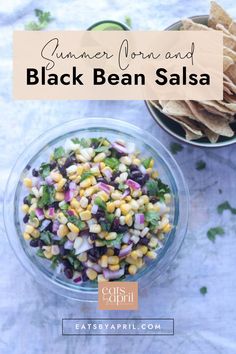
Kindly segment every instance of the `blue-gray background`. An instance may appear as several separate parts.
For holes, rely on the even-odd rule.
[[[176,329],[175,337],[130,337],[126,338],[112,337],[61,337],[61,317],[97,317],[114,316],[114,313],[104,313],[97,311],[96,304],[73,302],[57,296],[38,285],[24,270],[16,259],[8,243],[3,226],[3,220],[0,224],[0,257],[1,261],[0,292],[0,354],[99,353],[155,353],[173,354],[218,353],[227,354],[236,353],[235,332],[236,308],[236,234],[236,218],[227,211],[220,217],[216,211],[216,206],[227,199],[236,207],[235,193],[236,161],[235,146],[213,150],[185,147],[176,157],[184,173],[191,192],[191,213],[188,233],[179,255],[164,281],[153,284],[140,294],[140,309],[134,316],[153,317],[174,317]],[[103,0],[95,1],[69,0],[59,1],[1,0],[0,5],[0,177],[0,197],[2,202],[6,180],[13,164],[22,150],[39,135],[55,125],[74,118],[94,116],[114,117],[131,122],[151,132],[168,147],[172,139],[155,124],[142,101],[57,101],[12,101],[12,30],[23,29],[27,22],[34,19],[33,10],[39,8],[51,12],[55,20],[48,28],[53,29],[84,29],[96,21],[109,18],[122,21],[127,14],[131,17],[134,29],[162,29],[183,17],[208,13],[209,3],[204,0],[191,1],[183,0],[155,1]],[[215,244],[208,240],[206,235],[208,228],[220,225],[225,228],[225,237],[218,237]],[[220,3],[236,17],[236,5],[234,0],[227,0]],[[195,162],[201,159],[206,160],[207,166],[204,171],[195,170]],[[207,285],[208,291],[206,296],[201,295],[198,289]],[[129,315],[133,317],[134,313],[120,313],[116,316]]]

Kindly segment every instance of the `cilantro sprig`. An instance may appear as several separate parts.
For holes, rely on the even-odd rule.
[[[26,30],[37,31],[45,29],[48,25],[49,23],[53,21],[53,19],[50,12],[45,12],[39,9],[36,9],[34,10],[37,21],[32,21],[25,25],[25,28]]]
[[[231,213],[235,215],[236,213],[236,208],[233,208],[228,201],[226,201],[222,203],[217,206],[217,210],[219,214],[222,214],[224,210],[228,210],[232,212]]]
[[[221,235],[219,236],[223,236],[225,233],[224,229],[222,227],[218,226],[218,227],[211,228],[207,231],[207,235],[208,239],[212,241],[213,242],[215,242],[216,236]]]

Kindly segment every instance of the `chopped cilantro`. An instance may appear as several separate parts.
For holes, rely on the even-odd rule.
[[[179,143],[172,142],[170,145],[170,150],[172,154],[176,154],[181,151],[183,150],[182,144],[181,146]]]
[[[41,233],[40,238],[41,240],[45,242],[46,245],[51,245],[52,241],[52,235],[49,231],[45,231]]]
[[[65,203],[66,204],[62,204],[60,207],[61,210],[68,210],[69,208],[69,204]]]
[[[132,28],[132,21],[130,16],[125,16],[124,21],[126,25],[130,28]]]
[[[106,204],[100,197],[96,197],[94,201],[94,204],[98,205],[101,209],[106,210]]]
[[[55,270],[59,263],[58,257],[57,256],[53,256],[50,260],[51,260],[51,265],[50,265],[53,270]]]
[[[97,153],[108,152],[109,148],[108,146],[101,146],[94,149],[96,150],[93,150]]]
[[[72,216],[66,215],[69,222],[70,222],[75,225],[81,230],[85,228],[86,226],[86,224],[77,217],[76,216]]]
[[[215,228],[211,228],[207,231],[207,235],[208,239],[212,241],[213,242],[214,242],[217,235],[221,235],[221,236],[225,234],[225,232],[223,228],[221,227],[213,227]]]
[[[43,207],[48,206],[54,202],[55,190],[54,186],[44,185],[43,187],[43,191],[42,195],[38,201],[38,207],[41,208],[45,208]]]
[[[124,192],[126,188],[127,189],[126,185],[123,183],[119,183],[118,188],[119,190],[123,192],[123,190]]]
[[[150,179],[146,184],[147,189],[148,193],[150,196],[154,196],[159,197],[160,200],[164,200],[164,194],[171,192],[168,186],[169,185],[164,184],[160,179],[154,180]]]
[[[50,173],[50,164],[44,163],[42,163],[39,170],[39,175],[40,173],[41,177],[46,178]]]
[[[152,159],[151,157],[147,158],[142,161],[142,165],[147,169],[148,167],[149,169],[150,163]]]
[[[113,247],[117,246],[115,245],[120,245],[122,241],[123,237],[123,234],[118,234],[116,238],[117,239],[111,240],[103,240],[104,244],[109,245]]]
[[[39,9],[35,9],[35,15],[37,18],[37,23],[36,21],[32,21],[28,23],[25,27],[26,30],[31,30],[36,31],[41,30],[46,28],[49,23],[53,21],[53,19],[50,12],[45,12]]]
[[[45,257],[43,250],[39,248],[36,253],[36,255],[42,258],[46,258]]]
[[[150,210],[146,212],[145,213],[145,221],[149,223],[150,224],[149,226],[151,230],[155,229],[157,226],[160,219],[159,215],[157,211]]]
[[[55,148],[54,153],[54,158],[57,160],[61,158],[65,155],[65,151],[63,147],[57,147],[59,148]]]
[[[199,290],[202,295],[206,295],[207,291],[207,288],[208,287],[204,286],[199,289]]]
[[[198,170],[202,170],[206,168],[206,163],[202,160],[200,160],[196,162],[196,169]]]
[[[93,176],[93,173],[88,171],[83,173],[82,173],[80,182],[81,182],[88,178],[89,177]]]
[[[31,222],[32,222],[35,217],[36,217],[36,215],[34,211],[31,211],[29,215],[29,218]]]
[[[78,138],[74,138],[70,140],[75,144],[78,144],[82,146],[84,148],[86,148],[90,146],[90,143],[88,139],[83,138],[79,139]]]
[[[106,162],[104,163],[112,169],[116,169],[119,165],[120,163],[118,159],[114,157],[108,157],[110,158],[105,158],[104,162]]]
[[[217,210],[219,214],[222,214],[224,210],[230,210],[232,214],[236,214],[236,208],[233,208],[228,201],[226,201],[218,205]]]

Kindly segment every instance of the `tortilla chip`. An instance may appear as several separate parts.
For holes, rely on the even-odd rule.
[[[229,48],[225,47],[224,46],[223,51],[224,56],[228,56],[229,57],[236,63],[236,52]]]
[[[236,93],[235,95],[231,94],[229,96],[229,94],[224,92],[224,101],[228,103],[232,103],[235,104],[236,102]]]
[[[162,107],[160,106],[159,101],[155,100],[151,100],[147,102],[151,103],[151,105],[155,108],[159,110],[161,110]]]
[[[188,117],[191,115],[191,111],[185,101],[162,101],[161,104],[163,108],[163,113],[173,116],[183,116]]]
[[[195,22],[190,19],[186,19],[182,20],[182,25],[180,29],[181,30],[188,30],[197,31],[204,30],[208,31],[212,29],[207,26],[202,24],[200,24]]]
[[[186,128],[191,132],[196,135],[200,137],[199,138],[203,136],[203,135],[199,126],[198,122],[196,122],[187,117],[176,116],[172,116],[168,115],[166,116],[168,117]]]
[[[190,140],[195,140],[199,139],[203,136],[201,132],[201,135],[196,134],[194,133],[185,126],[186,125],[180,124],[183,129],[185,132],[185,137],[186,139],[192,141]]]
[[[232,19],[226,11],[219,5],[214,1],[211,1],[210,13],[208,23],[209,26],[215,28],[217,24],[221,24],[225,26],[224,27],[228,28],[230,25],[232,21]]]
[[[236,64],[232,65],[231,64],[225,72],[226,76],[235,84],[236,84]]]
[[[213,101],[207,100],[209,101],[198,101],[199,103],[205,105],[207,110],[208,109],[213,108],[212,113],[215,113],[226,117],[227,119],[227,112],[229,115],[233,115],[236,111],[236,107],[233,106],[228,104],[223,101]]]
[[[216,24],[216,28],[217,30],[221,30],[224,34],[228,35],[232,35],[231,34],[227,28],[222,24],[218,24],[220,23]]]
[[[203,124],[212,131],[216,133],[217,134],[229,137],[233,137],[234,133],[230,126],[228,122],[220,116],[206,111],[200,104],[194,101],[186,101],[187,104],[192,113],[192,115],[195,119]]]
[[[236,41],[234,37],[232,36],[224,35],[223,38],[223,42],[224,46],[234,51],[236,50]]]
[[[231,94],[236,94],[236,85],[234,85],[234,84],[229,82],[225,82],[224,85],[226,87],[233,93]]]
[[[223,70],[224,72],[227,71],[227,70],[230,66],[234,64],[234,63],[233,59],[227,56],[224,56],[223,59]]]
[[[208,128],[204,126],[203,129],[202,127],[204,133],[211,143],[216,143],[218,141],[219,135],[212,131]]]

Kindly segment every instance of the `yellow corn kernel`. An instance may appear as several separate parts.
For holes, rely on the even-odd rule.
[[[106,174],[107,172],[112,174],[112,169],[109,167],[107,166],[101,169],[102,174],[106,177]]]
[[[86,273],[89,279],[91,280],[95,280],[97,277],[97,272],[94,270],[90,268],[86,270]]]
[[[117,265],[109,265],[109,269],[112,271],[116,271],[120,269],[120,268],[119,264],[115,264]]]
[[[91,219],[92,216],[90,211],[88,210],[86,210],[84,211],[79,214],[82,221],[86,221]]]
[[[135,250],[131,252],[130,256],[134,259],[136,260],[139,256],[138,257],[138,252]]]
[[[87,260],[87,252],[84,252],[80,253],[78,257],[77,257],[80,262],[86,262]]]
[[[114,254],[114,250],[112,248],[108,248],[107,253],[106,251],[107,256],[113,256]]]
[[[102,153],[97,154],[94,158],[94,161],[95,163],[103,161],[106,157],[106,154],[102,152]]]
[[[37,228],[38,227],[40,223],[38,219],[39,218],[34,217],[36,218],[33,218],[30,222],[29,220],[30,225],[31,225],[35,228]]]
[[[117,233],[115,232],[111,232],[109,233],[107,234],[109,235],[105,236],[106,240],[113,240],[117,238]]]
[[[151,174],[152,172],[152,168],[148,167],[150,168],[146,169],[146,173]]]
[[[103,231],[98,234],[98,235],[100,239],[104,239],[108,234],[108,232],[104,231]]]
[[[67,180],[64,178],[63,178],[57,183],[56,188],[57,191],[61,191]]]
[[[96,192],[96,188],[97,187],[93,186],[88,188],[84,191],[84,196],[86,197],[90,196]]]
[[[97,278],[98,282],[107,282],[108,280],[104,278],[105,277],[101,274],[99,274]]]
[[[63,201],[64,199],[64,193],[62,192],[56,192],[55,195],[55,200],[58,201]]]
[[[50,175],[53,180],[54,181],[58,183],[62,178],[63,178],[61,174],[55,172],[51,172],[51,174]]]
[[[130,196],[128,196],[124,199],[128,202],[130,202],[132,199],[132,197]]]
[[[171,200],[171,194],[169,193],[165,193],[167,194],[164,194],[165,203],[168,204],[170,204]]]
[[[45,249],[44,254],[44,255],[47,259],[51,259],[53,256],[53,255],[50,251],[46,251]]]
[[[108,259],[108,264],[111,265],[109,264],[114,265],[119,264],[119,257],[117,256],[109,256]]]
[[[68,234],[69,230],[67,226],[63,224],[61,225],[60,225],[58,230],[57,232],[58,236],[63,237],[64,237]]]
[[[109,196],[106,192],[102,191],[98,193],[97,192],[97,196],[101,198],[104,202],[107,202],[109,200]]]
[[[151,159],[150,164],[149,162],[149,167],[152,168],[153,168],[154,164],[154,159]]]
[[[130,204],[132,210],[136,210],[135,211],[139,209],[139,205],[137,201],[133,199],[132,199],[129,204]]]
[[[23,238],[26,240],[30,240],[31,238],[32,237],[28,234],[30,233],[24,232],[23,234]]]
[[[103,169],[106,167],[105,163],[104,162],[100,162],[100,168]]]
[[[79,191],[80,197],[83,197],[85,193],[85,190],[84,189],[80,189],[80,193]]]
[[[66,224],[68,220],[65,215],[61,212],[57,215],[57,217],[58,221],[62,224]]]
[[[120,207],[121,203],[121,200],[116,200],[113,202],[115,207],[116,208]]]
[[[143,245],[138,249],[142,252],[143,256],[144,255],[148,252],[148,250],[147,246]]]
[[[75,233],[79,233],[80,229],[75,225],[73,223],[69,222],[67,225],[67,226],[70,230],[71,232]]]
[[[89,232],[94,233],[100,233],[102,230],[100,225],[98,224],[92,224],[94,225],[90,225],[89,230]]]
[[[40,233],[39,230],[35,229],[31,234],[33,238],[37,238],[40,237]]]
[[[162,230],[164,233],[167,233],[171,231],[171,227],[172,228],[170,224],[166,224]]]
[[[27,204],[23,204],[21,208],[22,210],[25,214],[28,213],[29,209],[29,206]]]
[[[147,257],[151,259],[155,259],[157,256],[157,254],[153,251],[148,251],[146,254]]]
[[[126,215],[130,212],[131,208],[130,204],[129,204],[125,203],[127,204],[123,204],[120,206],[121,212],[123,215]]]
[[[32,180],[29,178],[24,178],[23,182],[24,186],[28,188],[32,188]]]
[[[150,210],[154,209],[154,205],[152,203],[148,203],[147,208],[149,210]]]
[[[158,177],[158,172],[157,171],[153,171],[151,175],[151,176],[153,179],[157,179]]]
[[[149,197],[146,195],[144,195],[142,196],[138,199],[143,201],[143,204],[148,204],[149,202]]]
[[[158,242],[157,238],[153,237],[152,236],[148,244],[148,245],[153,248],[156,248],[158,244]]]
[[[74,198],[70,201],[70,206],[73,208],[79,208],[80,206],[80,204],[78,200]]]
[[[114,202],[109,202],[106,204],[107,208],[107,212],[112,213],[113,213],[115,209],[115,205]]]
[[[107,268],[108,264],[108,256],[107,255],[104,255],[101,257],[100,264],[102,268]]]
[[[93,185],[97,184],[96,178],[93,176],[90,177],[91,181],[92,186]]]
[[[91,178],[87,178],[81,182],[80,185],[81,188],[87,188],[91,186],[92,184]]]
[[[141,162],[139,159],[135,158],[133,161],[133,165],[134,164],[138,166],[142,163]]]
[[[111,193],[111,196],[113,200],[119,200],[120,202],[122,194],[122,193],[118,191],[114,191],[116,192]]]
[[[137,271],[137,267],[134,265],[130,265],[128,268],[128,270],[129,274],[134,275],[135,275]]]
[[[27,224],[25,228],[25,232],[29,234],[31,234],[34,230],[35,228],[31,225]]]
[[[82,165],[79,165],[77,168],[77,173],[80,177],[82,174],[84,169]]]
[[[126,222],[127,226],[131,226],[133,223],[133,219],[131,215],[132,214],[127,214],[125,217],[125,224]]]

